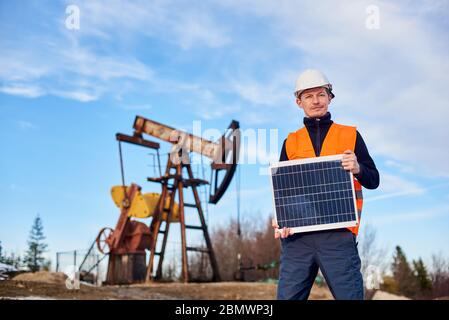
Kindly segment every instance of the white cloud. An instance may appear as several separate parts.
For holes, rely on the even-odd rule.
[[[375,1],[380,11],[380,30],[368,30],[365,26],[366,6],[374,4],[370,1],[346,1],[346,5],[336,5],[331,1],[301,1],[227,0],[193,5],[189,2],[177,3],[170,1],[126,2],[116,0],[107,2],[79,1],[81,13],[81,28],[77,34],[64,29],[57,36],[43,35],[38,39],[24,41],[16,46],[1,46],[0,78],[3,82],[2,92],[31,97],[62,92],[63,96],[82,101],[91,101],[111,92],[120,98],[143,83],[155,93],[189,92],[185,101],[197,115],[204,119],[211,119],[243,111],[239,116],[253,124],[297,125],[298,120],[291,92],[298,72],[307,67],[316,67],[324,70],[333,83],[337,97],[330,106],[336,121],[358,126],[372,154],[386,158],[391,166],[397,163],[403,165],[403,174],[413,170],[418,174],[449,177],[449,162],[441,160],[449,158],[449,149],[444,147],[449,131],[447,124],[449,94],[445,84],[449,82],[448,44],[444,16],[438,11],[447,8],[447,3],[436,1],[425,3]],[[234,64],[221,74],[226,74],[220,79],[204,76],[197,85],[193,80],[163,79],[149,66],[133,56],[132,51],[115,54],[108,52],[113,39],[126,49],[141,36],[176,45],[185,50],[201,47],[215,48],[229,46],[230,61]],[[240,35],[241,30],[232,27],[228,22],[232,14],[238,19],[258,22],[257,30],[269,39],[259,46],[249,45],[253,51],[247,52],[239,47],[240,42],[252,42],[252,34]],[[106,46],[85,46],[85,39],[100,41]],[[233,94],[237,99],[224,104],[221,94]],[[46,82],[46,86],[36,85],[37,81]],[[39,49],[30,53],[30,47]],[[20,81],[22,87],[13,87]]]
[[[259,199],[261,194],[270,194],[271,192],[271,188],[269,187],[257,187],[255,188],[245,188],[240,190],[240,197],[243,199]],[[233,202],[235,201],[237,197],[235,192],[231,192],[233,193],[228,197],[229,202]]]
[[[399,172],[404,173],[410,174],[411,173],[416,173],[416,172],[415,168],[410,165],[409,165],[392,160],[386,160],[385,163],[386,166],[390,168],[399,170]]]
[[[301,113],[296,105],[293,93],[294,89],[294,81],[298,75],[292,69],[286,69],[279,70],[275,70],[274,73],[269,75],[267,79],[260,79],[249,72],[246,75],[239,71],[237,76],[227,76],[226,92],[230,92],[243,101],[245,112],[241,114],[242,122],[248,125],[259,126],[266,125],[273,126],[273,122],[279,127],[284,126],[288,126],[294,129],[300,123]]]
[[[38,86],[34,85],[16,85],[13,84],[9,85],[0,87],[0,92],[7,94],[12,95],[20,96],[28,98],[36,98],[41,96],[44,95],[44,91]]]
[[[132,111],[135,110],[151,110],[152,108],[152,106],[148,104],[140,104],[138,105],[125,105],[120,107],[123,108],[123,109]]]
[[[379,189],[380,195],[366,198],[365,201],[368,202],[377,201],[392,198],[407,196],[416,196],[423,195],[427,190],[414,182],[406,180],[402,177],[389,174],[382,172]]]
[[[431,18],[442,5],[437,2],[427,5],[421,5],[409,2],[365,1],[346,1],[346,5],[337,5],[332,1],[285,1],[279,2],[248,0],[239,1],[229,0],[216,3],[243,15],[260,17],[277,36],[275,43],[291,49],[292,60],[289,69],[295,68],[299,71],[308,67],[323,69],[333,83],[337,98],[332,102],[331,109],[337,121],[357,124],[372,153],[414,168],[422,175],[449,176],[449,162],[441,160],[449,158],[449,149],[440,147],[445,145],[449,130],[447,125],[449,93],[445,86],[449,81],[448,40],[446,29]],[[380,12],[380,30],[368,30],[365,26],[367,5],[378,5]],[[257,98],[263,96],[264,80],[257,80],[257,84],[251,83],[245,91],[238,87],[245,98],[258,102]],[[425,14],[421,11],[423,6],[427,8]],[[294,60],[295,54],[299,60]]]
[[[272,83],[268,84],[262,84],[253,80],[244,82],[240,81],[233,80],[231,83],[231,89],[235,91],[242,98],[254,104],[260,105],[277,106],[282,105],[287,97],[283,93],[284,90],[280,90],[280,86],[277,86]]]
[[[293,94],[294,88],[294,82],[298,74],[295,70],[285,68],[281,70],[275,70],[266,77],[262,78],[252,75],[250,71],[237,71],[232,75],[228,75],[226,80],[228,83],[229,88],[228,90],[238,95],[244,100],[258,106],[261,105],[278,109],[283,107],[286,105],[294,103],[294,98]]]
[[[213,48],[220,47],[228,44],[231,40],[225,28],[216,22],[211,11],[204,8],[201,3],[195,3],[195,6],[188,2],[162,1],[135,1],[131,2],[120,0],[109,0],[106,6],[104,2],[84,1],[79,2],[80,11],[82,18],[80,32],[85,35],[109,39],[113,37],[135,37],[139,35],[143,35],[177,45],[183,49],[189,49],[195,46],[205,46]]]
[[[220,118],[226,115],[233,114],[242,110],[239,104],[229,103],[224,103],[216,94],[206,87],[198,85],[193,86],[181,83],[174,83],[171,80],[169,85],[165,88],[175,93],[175,91],[179,93],[188,92],[189,96],[185,97],[183,103],[191,108],[192,111],[201,119],[208,120]]]
[[[20,128],[24,130],[31,129],[37,129],[37,126],[34,124],[28,121],[21,120],[16,122],[19,127]]]
[[[235,113],[240,110],[240,106],[236,105],[226,105],[222,104],[218,101],[213,102],[213,103],[206,105],[201,104],[201,102],[194,103],[195,114],[202,119],[206,120],[210,120],[225,117],[223,116]]]
[[[20,43],[10,39],[11,46],[6,47],[6,42],[0,46],[0,51],[3,57],[0,63],[0,78],[5,83],[2,92],[30,97],[53,95],[85,102],[96,100],[107,94],[111,94],[114,98],[121,101],[127,93],[137,91],[142,92],[142,88],[158,93],[188,92],[191,97],[193,110],[204,119],[211,119],[238,111],[239,106],[222,104],[218,98],[205,87],[194,83],[157,77],[152,68],[126,51],[119,54],[113,54],[101,48],[110,47],[109,39],[121,39],[125,47],[139,36],[158,38],[170,42],[175,41],[182,49],[188,49],[200,44],[214,48],[227,44],[230,40],[223,27],[216,25],[215,20],[201,8],[186,6],[183,10],[176,4],[177,10],[173,11],[168,2],[139,2],[109,1],[107,5],[99,2],[85,1],[77,4],[80,8],[81,22],[80,30],[76,32],[68,30],[62,25],[52,33],[45,34],[40,37],[29,37]],[[19,80],[24,83],[22,87],[13,87],[10,82]],[[102,41],[103,46],[87,45],[93,37],[95,42]],[[56,25],[60,24],[60,16],[53,15],[55,20],[51,22]],[[37,84],[46,84],[41,88]],[[36,50],[30,51],[30,47]]]
[[[449,207],[445,206],[436,206],[428,209],[411,212],[397,213],[391,212],[382,217],[377,216],[376,218],[371,221],[367,222],[372,225],[377,226],[392,224],[400,224],[424,220],[429,220],[437,218],[444,216],[449,216]]]
[[[392,198],[411,196],[421,196],[434,190],[447,188],[449,184],[448,182],[439,183],[437,184],[427,185],[423,187],[412,181],[406,180],[401,177],[384,173],[381,173],[381,180],[379,190],[380,195],[369,197],[365,199],[365,202],[369,202],[382,200]]]
[[[213,21],[206,15],[191,14],[193,15],[182,15],[181,20],[176,23],[173,31],[177,34],[179,45],[184,49],[189,49],[198,43],[206,45],[213,48],[221,47],[230,43],[231,40],[223,29],[215,25]]]
[[[94,101],[98,99],[98,96],[91,94],[87,92],[79,91],[53,91],[52,93],[55,95],[62,97],[71,99],[76,100],[82,102],[89,102]]]
[[[1,79],[7,82],[13,83],[21,81],[27,81],[32,79],[36,79],[48,73],[45,63],[28,64],[30,56],[38,54],[35,52],[31,52],[20,47],[16,48],[6,47],[6,44],[0,43],[0,51],[2,55],[2,59],[0,59],[0,79]]]
[[[380,190],[385,193],[389,193],[394,192],[401,190],[405,191],[409,193],[423,193],[424,189],[414,182],[406,180],[403,177],[384,173],[383,172],[382,177],[380,184]]]
[[[46,41],[39,39],[29,40],[31,43],[18,43],[7,49],[1,48],[0,52],[6,53],[2,58],[2,63],[8,66],[17,66],[14,71],[8,69],[0,74],[0,79],[6,84],[0,88],[1,93],[21,96],[29,98],[34,98],[46,95],[53,95],[83,102],[95,101],[107,92],[112,93],[118,88],[123,88],[123,82],[146,82],[151,81],[154,73],[150,67],[132,57],[112,55],[101,55],[89,49],[81,47],[80,40],[71,36]],[[26,47],[35,47],[34,51],[26,50]],[[132,85],[128,85],[128,90],[133,89]],[[15,81],[21,79],[20,85]]]
[[[71,45],[67,48],[55,53],[61,60],[60,67],[69,72],[81,76],[93,78],[102,81],[107,81],[120,78],[126,78],[145,81],[151,79],[153,72],[149,67],[136,59],[132,57],[122,56],[109,56],[97,54],[92,51],[85,48],[81,47],[78,40],[72,39]]]

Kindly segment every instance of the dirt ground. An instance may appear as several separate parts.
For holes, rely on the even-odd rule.
[[[206,299],[217,300],[221,299],[238,300],[245,299],[270,300],[276,298],[276,284],[249,282],[191,283],[153,283],[124,286],[104,286],[98,287],[82,284],[79,290],[68,290],[65,285],[65,276],[61,274],[40,272],[33,274],[21,274],[10,280],[0,281],[0,299],[87,299],[91,300],[110,299],[148,299],[152,300],[163,299],[186,299],[201,300]],[[314,286],[311,293],[310,299],[316,300],[333,299],[327,288]]]

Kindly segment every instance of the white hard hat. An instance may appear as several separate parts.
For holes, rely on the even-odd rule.
[[[296,81],[295,91],[294,94],[298,98],[303,91],[309,89],[319,87],[324,87],[328,88],[331,98],[333,98],[336,96],[332,92],[332,86],[326,76],[321,71],[313,69],[307,69],[300,74]]]

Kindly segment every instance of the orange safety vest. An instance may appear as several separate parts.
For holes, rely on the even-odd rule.
[[[334,123],[332,123],[324,140],[319,157],[320,156],[326,156],[340,154],[347,150],[350,150],[354,152],[357,134],[356,127],[346,126]],[[286,151],[288,159],[291,160],[316,157],[313,145],[309,135],[307,129],[304,127],[294,132],[289,134],[286,141]],[[354,176],[354,184],[359,222],[357,226],[348,228],[353,234],[357,235],[359,228],[363,202],[362,186]]]

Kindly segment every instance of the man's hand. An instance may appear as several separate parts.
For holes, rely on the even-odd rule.
[[[355,154],[350,150],[346,150],[344,153],[342,160],[342,164],[344,169],[353,173],[354,174],[358,174],[360,171],[360,167]]]
[[[273,227],[275,232],[274,234],[274,238],[276,239],[280,237],[282,238],[286,238],[290,235],[293,234],[293,230],[289,228],[284,227],[283,229],[279,229],[279,225],[277,224],[275,219],[272,219],[272,227]]]

